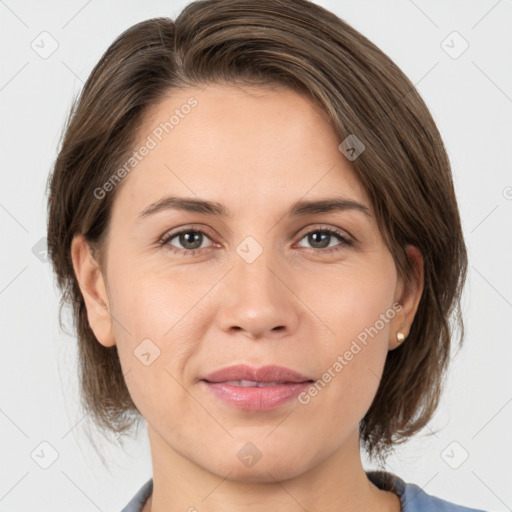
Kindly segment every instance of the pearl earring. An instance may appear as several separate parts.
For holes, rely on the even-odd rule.
[[[396,336],[397,338],[398,344],[400,344],[404,341],[406,337],[403,333],[399,331]]]

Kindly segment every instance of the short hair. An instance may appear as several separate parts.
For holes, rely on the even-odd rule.
[[[451,342],[458,330],[460,345],[465,335],[460,300],[467,269],[467,257],[448,156],[432,116],[412,83],[390,58],[359,32],[328,10],[306,0],[198,0],[187,5],[175,20],[162,17],[141,22],[125,30],[102,55],[72,106],[49,180],[48,215],[48,249],[61,293],[59,319],[64,304],[71,304],[78,343],[81,403],[101,429],[123,434],[140,416],[124,380],[116,346],[106,348],[97,341],[88,322],[84,301],[73,270],[70,249],[73,236],[80,232],[96,252],[100,265],[113,202],[123,182],[101,200],[94,199],[94,191],[103,185],[132,154],[137,134],[146,114],[173,90],[210,84],[285,86],[306,96],[326,113],[341,141],[353,134],[366,148],[351,164],[372,205],[381,234],[394,260],[398,276],[410,285],[416,277],[404,249],[408,243],[419,248],[424,259],[424,288],[407,341],[388,353],[376,396],[359,426],[361,443],[370,457],[384,458],[394,446],[408,439],[428,423],[438,405],[450,354]]]

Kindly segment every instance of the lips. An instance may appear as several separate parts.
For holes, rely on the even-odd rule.
[[[242,364],[221,369],[210,374],[200,380],[201,385],[205,392],[233,408],[251,411],[269,411],[277,409],[291,402],[294,397],[311,385],[312,379],[286,367],[272,365],[255,368]]]
[[[285,382],[279,381],[266,382],[262,382],[246,380],[233,380],[224,382],[229,385],[241,387],[266,387],[278,385],[285,384]]]
[[[266,385],[274,385],[290,383],[297,383],[313,381],[313,379],[287,367],[273,365],[269,365],[256,368],[244,364],[240,364],[220,369],[209,374],[201,379],[213,383],[218,383],[222,382],[243,387],[262,387]]]

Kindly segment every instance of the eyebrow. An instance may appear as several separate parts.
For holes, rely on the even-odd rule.
[[[229,210],[223,205],[217,202],[184,197],[168,196],[153,203],[148,206],[138,214],[137,219],[141,220],[161,211],[168,210],[179,210],[215,216],[226,217],[230,216]],[[338,197],[307,201],[299,200],[292,204],[286,214],[292,217],[296,217],[340,211],[353,210],[358,211],[364,214],[368,217],[372,217],[368,207],[353,200],[340,197]]]

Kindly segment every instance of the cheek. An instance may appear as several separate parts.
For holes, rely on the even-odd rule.
[[[133,401],[143,416],[152,423],[158,424],[164,421],[170,433],[177,427],[174,422],[166,420],[175,416],[175,411],[179,410],[192,416],[197,413],[188,410],[187,396],[183,391],[183,369],[201,339],[198,324],[190,321],[192,311],[197,300],[193,293],[183,294],[183,284],[177,279],[170,279],[147,272],[132,272],[129,277],[119,269],[116,279],[113,316],[119,321],[114,322],[115,337],[122,369],[128,389]]]
[[[315,311],[327,327],[327,336],[317,337],[316,352],[315,359],[319,361],[320,377],[316,384],[303,396],[303,402],[314,409],[318,407],[317,414],[326,414],[335,424],[340,425],[350,420],[356,422],[362,418],[370,406],[378,387],[388,351],[391,321],[397,313],[397,306],[393,307],[396,277],[392,260],[386,260],[385,256],[380,259],[379,264],[342,269],[324,278],[317,279],[314,287],[309,284],[311,303],[318,307]],[[332,407],[326,407],[326,403],[336,404]]]
[[[113,327],[120,360],[125,380],[133,400],[143,415],[150,417],[152,410],[164,413],[165,407],[162,403],[163,395],[170,399],[164,402],[177,408],[183,395],[183,389],[179,383],[183,381],[187,361],[197,351],[204,336],[205,327],[211,321],[207,311],[213,311],[211,299],[200,300],[217,281],[219,277],[201,274],[183,273],[182,269],[149,264],[145,262],[118,259],[116,265],[111,267],[109,278],[112,302]]]
[[[205,272],[186,272],[178,265],[170,266],[165,264],[165,259],[159,258],[127,257],[123,259],[118,259],[111,271],[110,279],[113,298],[113,313],[119,321],[123,323],[132,334],[130,344],[138,343],[136,338],[150,338],[160,345],[173,338],[186,326],[189,312],[193,315],[198,303],[215,281],[215,276],[205,275]],[[116,326],[122,340],[126,339],[126,332]]]
[[[372,258],[348,260],[342,264],[329,267],[307,274],[300,278],[299,295],[321,321],[328,341],[326,347],[335,345],[337,350],[345,350],[352,339],[359,337],[363,343],[365,335],[374,341],[373,345],[377,345],[385,338],[389,328],[389,321],[395,316],[394,297],[397,282],[392,257],[379,250]],[[384,323],[381,319],[386,316]],[[370,338],[369,330],[373,334]]]

